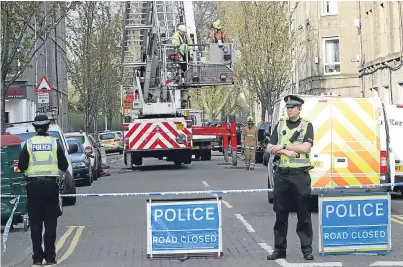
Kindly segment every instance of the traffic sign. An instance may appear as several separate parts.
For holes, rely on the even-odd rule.
[[[53,91],[53,89],[46,77],[47,76],[42,76],[40,83],[37,86],[35,90],[35,93],[42,93],[49,92]]]
[[[213,253],[219,257],[222,253],[221,197],[216,198],[188,199],[160,200],[148,200],[147,207],[147,256],[151,258],[158,256],[160,254],[166,255],[171,254],[198,254]]]
[[[38,96],[38,103],[42,104],[45,103],[49,103],[49,93],[39,93]]]
[[[391,251],[391,229],[390,225],[391,219],[391,198],[389,193],[378,193],[374,193],[326,195],[321,195],[319,199],[319,251],[322,255],[331,254],[380,254],[385,255]]]

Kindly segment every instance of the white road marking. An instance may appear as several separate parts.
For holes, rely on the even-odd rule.
[[[340,262],[324,262],[318,263],[312,262],[314,263],[309,262],[303,263],[289,263],[284,259],[278,259],[274,261],[282,267],[338,267],[342,266],[342,263]],[[266,243],[258,243],[260,247],[261,247],[269,254],[273,252],[273,248]]]
[[[233,208],[233,206],[231,204],[224,200],[222,200],[222,203],[228,208]]]
[[[208,183],[206,181],[202,181],[203,185],[206,187],[210,187]]]
[[[403,261],[378,261],[373,263],[369,266],[381,266],[385,267],[390,266],[403,266]]]
[[[231,204],[224,200],[222,200],[222,203],[228,208],[233,208],[233,206]],[[208,183],[206,181],[202,181],[202,183],[205,187],[209,188],[210,187]],[[213,196],[217,197],[217,194],[213,194]],[[211,189],[210,191],[212,191]]]
[[[235,214],[235,216],[236,216],[238,220],[240,220],[247,230],[249,232],[255,232],[254,228],[247,222],[241,214]]]

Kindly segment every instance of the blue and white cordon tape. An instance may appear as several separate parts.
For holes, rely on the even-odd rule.
[[[272,192],[274,189],[232,189],[230,190],[219,190],[197,191],[187,191],[165,192],[148,192],[108,193],[99,193],[77,194],[62,194],[61,197],[97,197],[120,196],[125,197],[131,196],[142,197],[165,196],[190,195],[203,195],[207,194],[211,195],[218,194],[226,194],[249,193],[259,193]],[[335,190],[356,189],[369,189],[387,187],[403,186],[403,182],[401,183],[392,183],[378,184],[362,185],[340,186],[318,187],[312,187],[312,191],[321,191],[323,192]],[[5,197],[14,198],[20,195],[1,195],[1,197]]]
[[[16,210],[20,200],[20,196],[17,196],[17,197],[9,202],[12,204],[14,204],[14,206],[10,216],[6,224],[3,235],[3,252],[7,251],[6,250],[6,243],[13,219],[13,218],[15,211]]]
[[[227,194],[250,193],[257,193],[272,192],[274,189],[237,189],[233,190],[219,190],[197,191],[188,191],[166,192],[151,192],[117,193],[101,193],[79,194],[62,194],[61,197],[91,197],[122,196],[120,197],[129,196],[145,197],[162,196],[167,196],[190,195],[203,195],[207,194],[211,195],[216,194]],[[385,187],[403,186],[403,182],[401,183],[388,183],[382,184],[362,185],[342,186],[320,187],[312,187],[312,191],[322,191],[322,192],[335,190],[356,189],[369,189]],[[3,238],[3,242],[4,252],[6,249],[6,242],[11,225],[14,213],[18,205],[19,201],[21,195],[1,195],[1,197],[8,198],[14,198],[11,203],[15,202],[14,203],[14,207],[9,219],[8,220],[4,231]]]

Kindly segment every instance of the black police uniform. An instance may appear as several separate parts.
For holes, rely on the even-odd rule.
[[[274,227],[275,247],[274,252],[267,257],[270,260],[286,257],[287,242],[288,220],[290,209],[296,207],[298,220],[296,231],[300,239],[301,249],[305,259],[309,260],[313,260],[312,249],[312,243],[313,235],[311,217],[309,209],[311,188],[311,178],[306,168],[292,168],[283,170],[278,168],[274,178],[274,203],[273,208],[276,213],[276,221]],[[292,107],[303,104],[303,100],[295,96],[287,96],[284,98],[287,107]],[[308,142],[313,144],[314,133],[312,124],[308,123],[303,142]],[[270,144],[275,145],[279,145],[278,134],[278,123],[275,127],[271,136]],[[300,126],[301,118],[296,121],[286,120],[287,128],[294,129]]]
[[[57,222],[57,218],[62,214],[59,207],[59,190],[56,177],[32,177],[27,179],[27,206],[30,223],[32,244],[33,244],[33,256],[32,256],[34,264],[41,264],[44,258],[47,263],[55,263],[56,252],[55,247]],[[59,141],[57,143],[57,150],[58,168],[63,172],[67,171],[68,166],[68,162],[61,145]],[[29,161],[29,154],[27,148],[27,144],[25,144],[20,154],[18,167],[23,172],[28,169]],[[45,251],[42,248],[42,233],[43,223],[45,225],[44,244]],[[40,121],[48,118],[43,115],[38,115],[35,119],[35,121]],[[36,135],[49,136],[49,133],[39,133]]]

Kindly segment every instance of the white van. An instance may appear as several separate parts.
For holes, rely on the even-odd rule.
[[[403,137],[403,104],[399,105],[384,105],[385,112],[388,124],[388,134],[390,141],[390,156],[389,163],[391,167],[390,169],[391,181],[397,183],[403,183],[403,143],[401,138]],[[394,192],[399,190],[403,195],[403,186],[399,187],[394,187]]]
[[[314,169],[310,171],[313,188],[318,187],[322,188],[338,186],[369,185],[387,183],[391,182],[389,160],[386,120],[380,98],[356,98],[332,96],[319,96],[299,95],[304,101],[301,112],[301,117],[311,122],[314,129],[314,144],[310,153],[310,158]],[[272,120],[272,125],[276,126],[280,119],[287,119],[284,99],[279,99],[274,105]],[[268,174],[268,188],[273,188],[273,155],[269,159]],[[385,187],[379,188],[347,190],[352,193],[366,190],[375,191],[385,191],[390,189]],[[269,202],[273,203],[273,193],[269,191],[268,198]],[[322,191],[314,190],[311,195],[319,195]],[[331,189],[331,192],[338,193],[346,190],[342,190]]]

